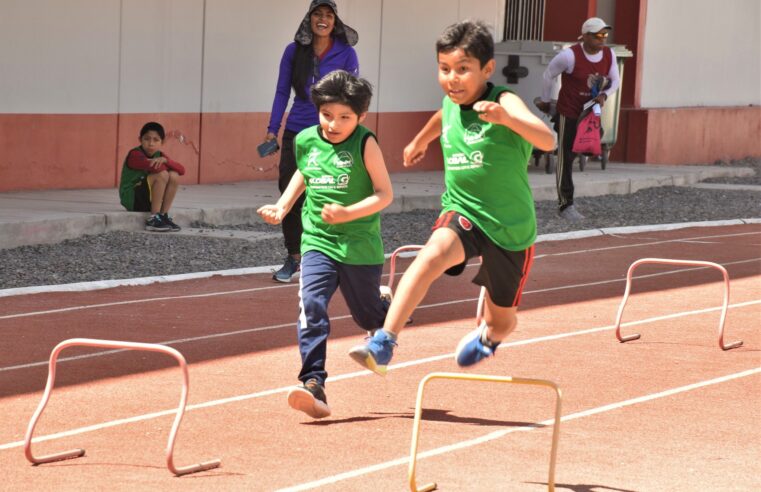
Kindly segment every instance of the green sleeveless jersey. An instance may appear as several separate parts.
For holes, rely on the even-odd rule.
[[[455,211],[465,216],[478,226],[494,243],[506,250],[519,251],[530,247],[536,239],[536,220],[534,203],[527,172],[527,165],[532,149],[532,145],[506,126],[484,122],[472,108],[462,107],[445,97],[443,102],[441,144],[444,157],[446,190],[441,199],[443,211]],[[498,101],[499,96],[509,89],[491,85],[482,100]]]
[[[119,190],[120,202],[127,210],[134,211],[135,188],[145,176],[149,175],[148,171],[132,169],[127,166],[127,161],[131,152],[135,150],[141,150],[141,145],[130,150],[125,158],[122,168]],[[160,157],[161,154],[159,150],[151,157]]]
[[[356,265],[372,265],[383,264],[384,256],[380,228],[380,214],[376,213],[345,223],[332,225],[324,222],[320,216],[324,205],[331,203],[347,206],[358,202],[375,193],[372,181],[365,167],[363,157],[364,144],[368,138],[374,138],[374,134],[362,125],[358,126],[349,138],[338,144],[333,144],[323,138],[318,125],[300,131],[294,141],[294,151],[299,171],[303,175],[306,187],[302,218],[303,231],[301,243],[301,254],[314,249],[341,263]]]

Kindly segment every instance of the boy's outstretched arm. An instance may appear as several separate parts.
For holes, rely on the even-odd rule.
[[[423,128],[404,149],[403,154],[403,165],[407,168],[418,163],[425,155],[427,148],[431,141],[438,137],[442,131],[442,111],[440,108],[429,120]]]
[[[257,209],[257,213],[269,224],[279,224],[288,213],[297,199],[299,198],[306,188],[303,176],[299,170],[296,170],[289,184],[276,204],[268,204]]]
[[[510,92],[505,92],[500,96],[499,103],[488,101],[479,101],[473,106],[474,110],[480,113],[479,117],[485,121],[506,126],[514,131],[525,139],[535,147],[543,151],[550,151],[556,149],[556,134],[526,107],[523,101],[516,95]]]
[[[147,157],[144,152],[138,150],[136,151],[130,151],[127,157],[126,163],[127,167],[137,170],[145,171],[149,173],[156,173],[167,170],[167,166],[165,164],[167,160],[164,157],[152,158]]]
[[[184,166],[180,163],[170,158],[169,156],[162,152],[162,155],[165,159],[165,164],[168,169],[177,172],[181,176],[185,174],[185,170]]]
[[[321,215],[323,220],[329,224],[335,224],[347,222],[379,212],[390,204],[393,199],[393,191],[389,175],[387,171],[381,150],[375,138],[368,138],[366,142],[363,156],[366,169],[373,184],[374,193],[358,202],[348,206],[343,206],[336,204],[326,204],[323,208]]]

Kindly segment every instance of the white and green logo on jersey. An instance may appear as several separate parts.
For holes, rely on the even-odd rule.
[[[353,156],[350,152],[346,151],[340,151],[335,155],[333,162],[336,168],[349,168],[353,166],[354,162]]]
[[[480,142],[484,139],[484,135],[486,130],[486,125],[482,125],[478,123],[473,123],[464,131],[463,136],[464,142],[469,145]]]
[[[319,168],[318,158],[321,151],[316,148],[311,148],[307,156],[307,161],[306,168]]]
[[[449,130],[453,127],[450,125],[443,125],[442,127],[441,138],[442,145],[446,148],[451,148],[452,146],[450,142],[449,141],[448,134]]]
[[[447,170],[452,171],[458,171],[483,167],[483,151],[477,150],[470,153],[469,155],[461,152],[452,154],[446,158]]]
[[[344,189],[349,186],[350,178],[349,174],[341,174],[336,177],[329,175],[325,175],[309,178],[308,181],[311,188],[324,190],[329,189]]]

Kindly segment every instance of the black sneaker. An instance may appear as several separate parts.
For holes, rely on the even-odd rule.
[[[165,223],[162,218],[160,214],[154,214],[146,220],[145,229],[149,231],[158,232],[167,232],[171,231],[171,226]]]
[[[300,261],[296,259],[291,255],[288,255],[285,260],[283,266],[279,270],[275,271],[272,278],[276,281],[285,283],[289,283],[291,280],[293,275],[300,270]]]
[[[323,386],[315,379],[309,379],[303,386],[299,386],[291,390],[288,394],[288,403],[290,407],[303,412],[313,418],[317,419],[327,417],[331,415],[331,411],[328,405]]]
[[[176,232],[181,230],[181,227],[174,222],[168,215],[168,213],[163,213],[165,214],[161,214],[161,217],[162,221],[170,227],[170,232]]]

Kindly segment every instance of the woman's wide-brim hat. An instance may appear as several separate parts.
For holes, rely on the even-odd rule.
[[[358,32],[342,22],[339,18],[335,1],[331,0],[312,0],[308,11],[301,23],[293,39],[301,45],[309,45],[312,43],[313,33],[311,27],[311,14],[320,6],[324,5],[330,7],[333,11],[335,15],[335,22],[333,34],[350,46],[356,45],[358,41]]]

